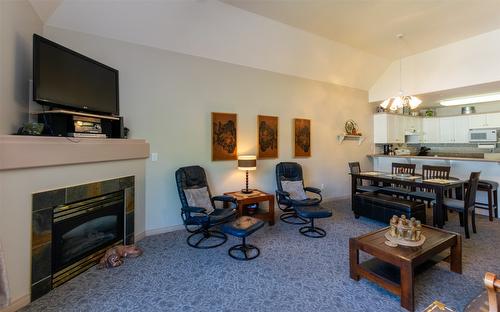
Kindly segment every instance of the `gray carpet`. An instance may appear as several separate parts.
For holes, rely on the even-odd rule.
[[[146,252],[141,258],[127,259],[124,265],[116,269],[104,270],[91,269],[83,274],[32,303],[24,311],[251,311],[401,311],[399,298],[365,280],[355,282],[349,278],[348,251],[348,238],[379,228],[383,225],[366,219],[354,219],[348,201],[339,201],[328,204],[334,208],[334,217],[317,221],[328,233],[324,239],[306,238],[298,233],[299,226],[289,225],[278,221],[274,227],[266,226],[250,237],[249,242],[261,247],[261,256],[253,261],[243,262],[231,259],[227,254],[227,249],[240,241],[231,237],[225,245],[211,250],[199,250],[186,246],[185,239],[188,233],[180,231],[145,238],[139,244]],[[484,217],[478,217],[478,234],[472,234],[472,239],[464,241],[463,275],[450,272],[446,263],[439,264],[419,275],[416,280],[416,302],[418,312],[437,299],[461,311],[470,300],[483,290],[482,279],[485,271],[500,273],[500,221],[490,222]],[[454,213],[447,224],[446,229],[462,232]]]

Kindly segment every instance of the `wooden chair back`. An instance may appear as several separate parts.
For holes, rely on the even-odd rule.
[[[351,175],[353,173],[355,173],[356,174],[361,172],[360,163],[358,162],[350,162],[348,163],[349,165]]]
[[[497,293],[500,293],[500,279],[497,279],[496,275],[492,273],[487,272],[485,275],[484,279],[484,283],[488,294],[489,312],[499,312],[500,310],[500,300],[499,302]]]
[[[479,181],[480,172],[472,172],[469,179],[468,186],[465,196],[465,201],[464,213],[467,213],[468,209],[472,207],[472,209],[473,209],[475,205],[476,195],[477,190]]]
[[[451,167],[447,166],[437,166],[423,165],[422,168],[422,178],[425,179],[449,179]]]
[[[349,162],[350,173],[353,174],[357,174],[361,172],[360,163],[358,162]],[[357,185],[362,185],[362,180],[360,179],[356,179]]]
[[[440,166],[422,165],[422,178],[425,179],[449,179],[451,167],[447,166]],[[427,192],[431,192],[434,190],[422,188],[422,190]]]
[[[406,174],[415,175],[416,164],[398,163],[392,163],[392,174]],[[393,187],[396,187],[409,189],[410,188],[399,184],[392,184]]]
[[[392,163],[392,174],[408,174],[415,175],[416,164],[396,163]]]

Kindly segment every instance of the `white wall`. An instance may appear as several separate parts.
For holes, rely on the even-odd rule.
[[[408,57],[403,59],[403,90],[410,94],[420,94],[492,82],[500,80],[500,30],[490,32]],[[399,60],[392,63],[373,85],[369,91],[369,102],[379,101],[396,94],[399,89]]]
[[[265,70],[348,86],[367,90],[382,73],[389,64],[387,60],[351,47],[275,21],[218,1],[211,0],[203,1],[185,0],[181,1],[63,1],[47,21],[48,25],[168,50]]]
[[[199,164],[206,169],[213,194],[240,189],[244,183],[244,172],[236,170],[236,161],[211,162],[210,112],[232,112],[238,114],[238,153],[243,154],[256,153],[257,115],[262,114],[279,116],[279,159],[258,161],[258,171],[250,173],[250,185],[271,192],[275,190],[274,166],[279,161],[292,160],[292,118],[308,118],[312,120],[312,158],[295,159],[304,166],[307,184],[318,186],[325,184],[325,197],[348,196],[350,188],[347,173],[349,160],[360,160],[365,167],[370,166],[365,155],[371,152],[372,128],[372,111],[367,102],[367,92],[355,89],[293,77],[161,50],[46,26],[44,33],[49,38],[85,54],[120,70],[121,111],[133,137],[144,138],[150,143],[152,152],[159,152],[159,162],[147,161],[146,188],[146,230],[152,230],[180,224],[180,205],[175,185],[174,173],[177,168],[188,165]],[[368,139],[360,147],[353,141],[338,145],[335,136],[343,131],[344,122],[351,118],[357,121]]]
[[[24,122],[28,121],[27,110],[28,112],[28,82],[32,76],[32,37],[33,33],[42,33],[42,22],[27,0],[18,0],[16,1],[0,1],[0,134],[9,134],[15,132]]]

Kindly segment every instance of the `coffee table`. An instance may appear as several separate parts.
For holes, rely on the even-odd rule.
[[[384,233],[390,229],[388,227],[354,238],[350,238],[349,243],[350,271],[350,277],[357,281],[362,277],[375,283],[401,298],[401,306],[410,311],[414,312],[414,275],[441,261],[446,261],[450,263],[450,270],[457,273],[462,274],[462,242],[459,234],[428,226],[423,226],[422,233],[427,239],[421,247],[390,247],[385,244],[386,239]],[[374,257],[362,263],[359,263],[359,251],[362,251]],[[450,248],[450,252],[444,255],[440,253]]]

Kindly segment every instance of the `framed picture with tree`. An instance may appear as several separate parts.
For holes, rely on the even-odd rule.
[[[237,114],[227,113],[212,113],[212,161],[225,160],[237,160]]]
[[[311,157],[311,121],[307,119],[294,119],[294,157]]]
[[[278,158],[278,117],[274,116],[268,116],[258,115],[257,121],[258,123],[258,159],[273,158]]]

